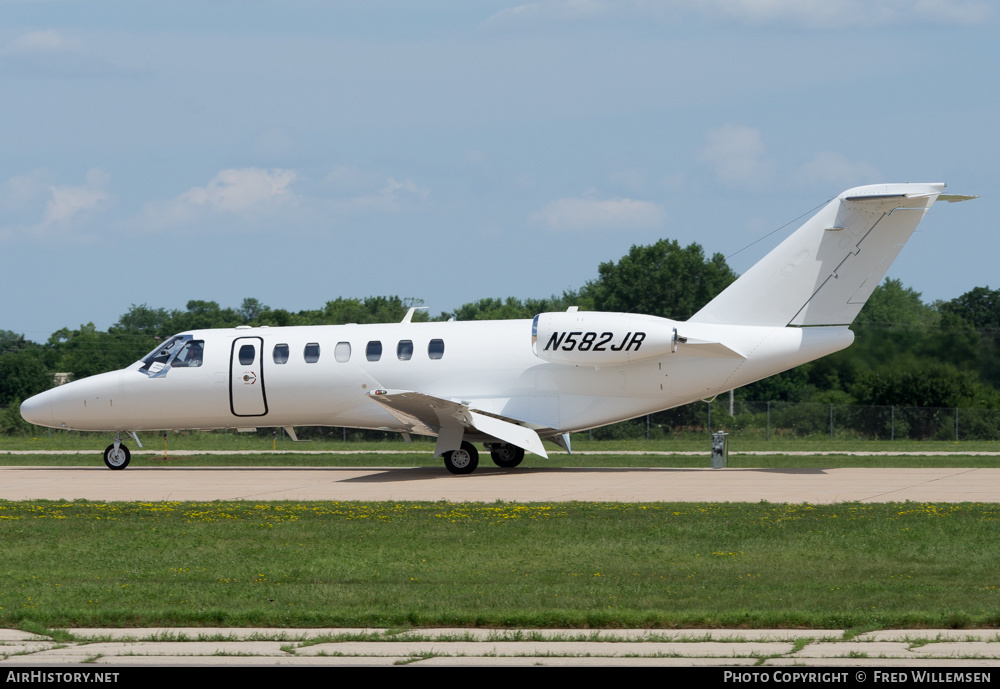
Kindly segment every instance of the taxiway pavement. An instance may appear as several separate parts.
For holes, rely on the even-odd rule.
[[[1000,502],[1000,468],[891,468],[785,469],[615,468],[525,468],[506,470],[483,468],[468,476],[451,475],[442,468],[246,467],[181,468],[177,467],[132,467],[119,472],[100,467],[0,467],[0,499],[10,500],[185,501],[238,500],[276,501],[281,500],[399,501],[546,502],[583,501],[635,502],[758,502],[826,504],[844,502]]]

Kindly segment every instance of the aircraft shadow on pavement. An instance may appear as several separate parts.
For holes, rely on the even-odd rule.
[[[480,468],[472,474],[454,475],[436,467],[401,467],[397,468],[373,469],[375,473],[344,479],[343,483],[383,483],[445,479],[456,481],[486,481],[499,477],[514,477],[532,474],[569,474],[592,473],[615,474],[642,472],[664,472],[685,473],[703,470],[680,467],[520,467],[515,470]],[[725,470],[729,472],[742,472],[809,475],[825,475],[826,470],[819,468],[740,468]],[[343,467],[330,467],[321,469],[334,471],[347,469]],[[359,469],[355,466],[351,471]]]

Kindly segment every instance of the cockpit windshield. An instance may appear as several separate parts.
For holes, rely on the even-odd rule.
[[[151,377],[163,377],[171,367],[200,367],[202,363],[204,340],[194,340],[191,335],[176,335],[159,345],[141,360],[143,364],[139,371]]]

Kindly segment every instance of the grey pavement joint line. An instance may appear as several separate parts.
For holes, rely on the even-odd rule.
[[[50,637],[13,630],[0,630],[0,665],[91,664],[103,666],[147,664],[187,665],[266,664],[338,665],[361,664],[595,664],[596,660],[626,665],[664,664],[755,665],[817,664],[858,666],[899,663],[912,665],[995,666],[1000,657],[1000,633],[996,630],[885,630],[868,632],[846,641],[843,630],[572,630],[415,629],[396,631],[381,629],[259,629],[162,628],[156,629],[66,629],[74,641],[57,643]]]

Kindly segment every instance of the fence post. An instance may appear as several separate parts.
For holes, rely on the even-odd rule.
[[[831,402],[830,407],[830,436],[831,442],[834,437],[833,414],[833,405]]]
[[[711,436],[712,425],[711,427],[711,401],[707,402],[708,408],[708,430]]]
[[[959,408],[955,407],[955,439],[957,443],[959,440]]]
[[[895,408],[893,405],[891,408],[891,440],[894,440],[894,419],[895,413],[894,415]]]
[[[767,421],[766,440],[769,441],[770,439],[770,400],[767,403]]]

